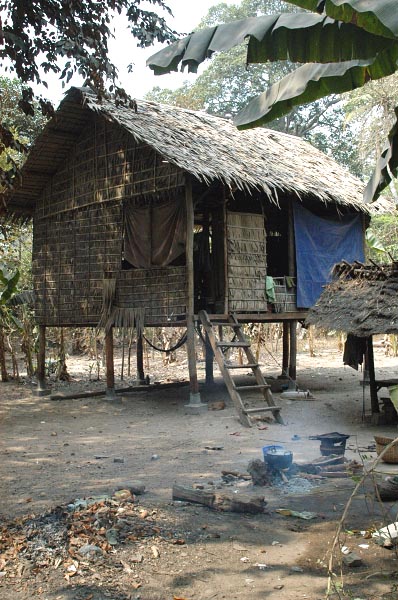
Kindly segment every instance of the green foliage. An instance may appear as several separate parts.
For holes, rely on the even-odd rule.
[[[4,268],[9,271],[19,270],[20,274],[20,288],[24,290],[32,288],[31,260],[32,244],[32,228],[31,224],[23,226],[19,226],[9,223],[3,223],[0,227],[0,264]]]
[[[34,106],[34,114],[26,114],[16,108],[25,88],[21,81],[15,78],[11,79],[0,75],[0,113],[1,123],[6,127],[11,130],[29,147],[34,141],[48,120],[39,112],[37,102]]]
[[[10,273],[0,267],[0,284],[2,284],[3,288],[0,292],[0,305],[3,306],[7,304],[17,289],[17,285],[20,277],[19,271],[15,271],[14,273]]]
[[[373,228],[369,227],[366,231],[365,235],[365,239],[368,246],[372,251],[379,253],[386,253],[386,249],[383,243],[376,233]]]
[[[217,54],[206,69],[201,73],[193,84],[185,82],[178,90],[155,88],[145,97],[152,100],[196,110],[203,109],[212,114],[223,117],[234,115],[243,110],[249,98],[255,97],[268,87],[295,69],[295,65],[284,62],[269,62],[264,65],[250,64],[246,67],[245,62],[246,46],[242,44],[224,53]],[[361,176],[361,170],[356,151],[356,136],[349,126],[344,126],[345,112],[341,100],[337,95],[311,103],[305,107],[296,107],[288,115],[284,115],[268,124],[269,128],[303,137],[350,169],[356,175]],[[275,11],[290,13],[298,9],[278,0],[243,0],[240,4],[234,5],[218,4],[212,7],[197,29],[216,25],[219,21],[229,23],[235,20],[262,15]]]
[[[10,301],[17,292],[20,275],[19,271],[17,270],[11,273],[5,269],[0,267],[0,328],[9,329],[15,326],[18,330],[23,326],[10,306]]]
[[[398,222],[396,214],[384,214],[386,215],[374,216],[372,218],[371,237],[374,243],[368,245],[368,257],[380,263],[380,251],[381,247],[384,248],[385,253],[387,253],[396,260],[398,260]],[[385,262],[389,262],[387,255],[383,260]]]
[[[372,166],[379,157],[382,151],[386,137],[394,122],[394,110],[398,93],[398,72],[389,77],[376,81],[367,83],[365,87],[352,92],[347,99],[345,106],[346,118],[352,128],[357,132],[358,142],[358,153],[367,177],[371,174]]]
[[[16,110],[20,98],[23,94],[25,88],[21,82],[16,79],[11,79],[0,76],[0,122],[12,135],[15,141],[21,145],[19,149],[7,147],[3,144],[3,151],[0,141],[0,168],[5,174],[8,172],[15,172],[23,163],[25,156],[25,150],[30,147],[44,126],[47,120],[37,109],[37,103],[35,103],[35,110],[33,115],[26,115],[22,111]],[[1,178],[0,176],[0,190],[1,188]]]
[[[167,49],[156,54],[148,60],[149,66],[159,74],[177,69],[178,64],[186,65],[190,71],[196,71],[198,65],[215,52],[228,50],[241,44],[245,39],[248,43],[247,63],[264,63],[268,61],[285,60],[307,63],[287,75],[265,92],[251,100],[235,117],[235,123],[243,129],[272,121],[291,111],[292,107],[313,101],[331,94],[340,94],[363,86],[369,81],[383,78],[396,72],[398,63],[398,13],[396,9],[396,0],[316,0],[288,0],[292,4],[311,11],[291,15],[279,14],[220,25],[211,30],[201,30],[176,43]],[[393,122],[386,148],[380,153],[375,172],[365,192],[365,199],[370,202],[389,184],[392,176],[398,173],[398,107],[395,103]]]
[[[71,0],[59,2],[58,0],[0,0],[0,66],[23,82],[16,106],[26,115],[35,116],[37,103],[43,115],[50,116],[54,113],[51,103],[41,96],[35,100],[32,84],[42,84],[47,87],[47,73],[57,73],[65,86],[77,72],[102,96],[108,91],[114,93],[117,102],[132,103],[123,88],[119,87],[117,69],[108,56],[108,42],[113,35],[111,25],[114,14],[125,14],[127,24],[139,47],[147,47],[155,41],[165,42],[175,39],[175,33],[167,25],[164,17],[155,12],[141,7],[141,0]],[[9,126],[9,119],[0,120],[0,153],[7,149],[16,153],[26,151],[25,146]],[[18,161],[10,160],[8,169],[0,171],[0,181],[8,186],[18,170]],[[169,9],[163,0],[148,0],[149,5],[170,13]]]

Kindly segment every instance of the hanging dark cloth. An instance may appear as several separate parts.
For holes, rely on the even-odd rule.
[[[347,365],[351,367],[356,370],[358,370],[358,366],[363,363],[363,358],[366,352],[367,348],[367,342],[366,338],[358,337],[348,333],[344,348],[343,361],[344,365]]]
[[[139,208],[126,204],[125,209],[125,234],[124,257],[131,265],[137,268],[149,268],[153,266],[167,266],[179,256],[185,252],[186,236],[186,229],[185,206],[183,200],[176,200],[158,206]]]

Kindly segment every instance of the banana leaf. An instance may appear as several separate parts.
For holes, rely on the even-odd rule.
[[[354,25],[340,22],[321,15],[306,13],[287,13],[242,19],[210,28],[199,30],[152,55],[147,61],[147,65],[158,75],[177,70],[180,63],[183,70],[186,66],[189,72],[196,72],[199,64],[216,52],[226,51],[248,39],[247,63],[254,63],[279,60],[289,60],[293,62],[311,62],[324,63],[374,58],[376,54],[395,45],[396,41],[365,32]]]
[[[20,277],[20,273],[18,270],[13,273],[9,273],[4,269],[0,268],[0,282],[4,287],[0,294],[0,305],[5,305],[15,293],[17,289],[17,285]]]
[[[325,65],[317,64],[307,64],[297,69],[272,86],[262,94],[252,100],[236,115],[234,122],[241,130],[267,123],[289,112],[294,106],[308,103],[330,94],[337,94],[352,90],[363,86],[367,81],[380,78],[395,72],[397,68],[398,52],[398,44],[390,50],[379,54],[374,60],[360,61],[350,61]]]
[[[388,141],[382,152],[380,157],[377,162],[375,169],[364,191],[364,200],[366,203],[370,203],[376,199],[384,189],[388,186],[392,179],[392,176],[397,176],[398,170],[398,105],[395,109],[395,121],[388,135]]]
[[[381,240],[372,228],[368,228],[365,233],[365,239],[367,244],[372,250],[376,250],[377,252],[386,253],[387,251]]]
[[[324,12],[331,18],[354,24],[358,27],[374,34],[391,38],[398,38],[398,13],[396,0],[288,0],[288,2],[297,6],[316,12]]]

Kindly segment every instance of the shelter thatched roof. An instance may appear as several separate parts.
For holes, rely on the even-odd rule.
[[[132,108],[117,106],[111,100],[99,102],[94,94],[86,89],[71,88],[57,110],[55,117],[48,123],[31,152],[22,171],[22,180],[15,188],[9,200],[10,211],[24,215],[31,213],[43,188],[68,155],[91,112],[98,114],[124,128],[138,140],[147,143],[167,160],[199,179],[208,183],[219,180],[230,186],[248,190],[262,190],[275,204],[285,194],[293,194],[300,198],[309,196],[325,203],[332,203],[368,212],[362,201],[363,184],[333,160],[300,138],[263,128],[243,131],[238,131],[230,120],[219,118],[205,113],[144,101],[138,101],[137,112]]]
[[[312,307],[306,320],[307,324],[313,324],[327,329],[343,331],[362,337],[383,333],[398,333],[398,263],[384,266],[341,263],[335,267],[336,279],[326,287],[316,304]]]

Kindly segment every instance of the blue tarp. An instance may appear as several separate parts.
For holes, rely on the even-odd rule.
[[[362,220],[360,215],[354,216],[343,216],[338,222],[316,216],[296,203],[294,209],[294,222],[297,272],[297,306],[301,308],[309,308],[317,301],[322,291],[322,286],[331,281],[331,270],[336,263],[344,259],[349,262],[364,260],[363,236]]]

